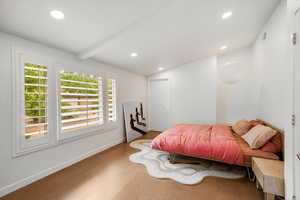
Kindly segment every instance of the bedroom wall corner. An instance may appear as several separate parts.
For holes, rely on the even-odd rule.
[[[263,119],[281,128],[285,128],[285,118],[282,114],[284,111],[284,106],[278,106],[284,102],[285,102],[284,93],[285,83],[287,83],[289,78],[286,68],[287,62],[287,48],[289,35],[288,33],[286,0],[282,0],[258,36],[256,41],[253,46],[253,56],[256,75],[259,81],[257,86],[259,94],[257,99],[258,103],[258,117]],[[264,39],[264,34],[266,35],[266,39]]]
[[[216,84],[217,78],[216,61],[216,57],[209,57],[193,62],[165,71],[149,76],[147,80],[165,78],[169,79],[170,89],[170,102],[169,121],[170,126],[180,123],[189,123],[212,124],[216,124]],[[149,115],[149,121],[154,120]],[[165,119],[156,119],[160,121]]]
[[[254,85],[257,79],[254,71],[252,51],[252,45],[226,54],[221,55],[217,57],[217,67],[218,71],[217,90],[217,122],[219,123],[232,124],[237,121],[241,119],[255,119],[257,112],[257,104],[255,99],[256,95],[256,91]]]

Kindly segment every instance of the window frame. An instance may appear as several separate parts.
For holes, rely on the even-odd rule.
[[[47,58],[31,52],[27,52],[17,49],[12,49],[12,56],[15,59],[12,59],[13,68],[12,66],[13,81],[12,88],[13,93],[12,98],[13,106],[12,110],[13,138],[13,157],[16,157],[46,148],[46,147],[50,146],[53,139],[52,129],[53,122],[50,111],[52,108],[51,103],[51,99],[49,94],[51,89],[50,78],[49,78],[52,74],[52,68],[51,64]],[[47,86],[47,110],[46,114],[48,126],[47,127],[47,135],[36,138],[26,139],[25,136],[25,96],[24,63],[29,63],[46,66],[47,68],[47,79],[48,77]]]

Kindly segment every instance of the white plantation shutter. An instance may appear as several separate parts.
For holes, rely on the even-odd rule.
[[[87,74],[72,72],[60,72],[60,116],[61,132],[67,132],[74,131],[85,128],[104,124],[103,115],[103,101],[102,78],[92,74]]]
[[[116,111],[116,80],[114,79],[107,79],[106,83],[107,91],[107,118],[109,122],[115,122],[117,120]]]
[[[69,71],[61,71],[57,77],[56,69],[53,60],[33,52],[25,52],[21,49],[13,49],[12,55],[15,59],[12,61],[13,67],[12,71],[13,77],[12,109],[13,121],[13,150],[12,152],[14,157],[37,151],[55,145],[60,145],[59,141],[79,136],[103,133],[118,125],[110,122],[117,122],[116,85],[116,79],[111,78],[113,74],[107,79],[92,73],[81,73]],[[55,134],[58,129],[60,134]],[[58,82],[59,87],[55,87]]]
[[[48,122],[47,107],[48,109],[47,103],[48,95],[47,97],[48,85],[48,67],[30,63],[24,63],[24,111],[25,119],[24,117],[25,129],[25,139],[30,139],[42,137],[48,134]]]

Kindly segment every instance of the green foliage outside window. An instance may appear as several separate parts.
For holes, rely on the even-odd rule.
[[[92,75],[86,74],[79,74],[75,72],[64,72],[60,75],[61,80],[69,80],[73,81],[84,82],[82,83],[76,83],[64,81],[61,81],[61,86],[75,87],[97,89],[99,88],[99,82],[98,78]],[[70,93],[89,94],[96,94],[99,92],[96,90],[91,90],[77,89],[73,89],[65,88],[61,90],[63,91],[62,92]],[[89,83],[93,83],[94,84],[89,84]],[[86,84],[84,84],[85,81]]]
[[[24,73],[25,91],[24,97],[25,99],[25,112],[26,116],[31,117],[45,116],[46,114],[47,101],[46,103],[47,96],[47,77],[48,73],[47,71],[47,67],[39,65],[29,63],[25,63]],[[35,123],[39,122],[39,118],[34,118],[33,121]]]

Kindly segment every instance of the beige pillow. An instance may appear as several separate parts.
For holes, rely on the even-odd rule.
[[[251,129],[252,125],[246,120],[241,120],[237,122],[232,126],[233,131],[238,134],[241,135],[245,134],[246,133]]]
[[[244,135],[242,137],[249,145],[251,149],[256,149],[260,148],[268,142],[272,137],[276,135],[276,131],[269,127],[261,125],[258,125],[254,127],[248,132]]]

